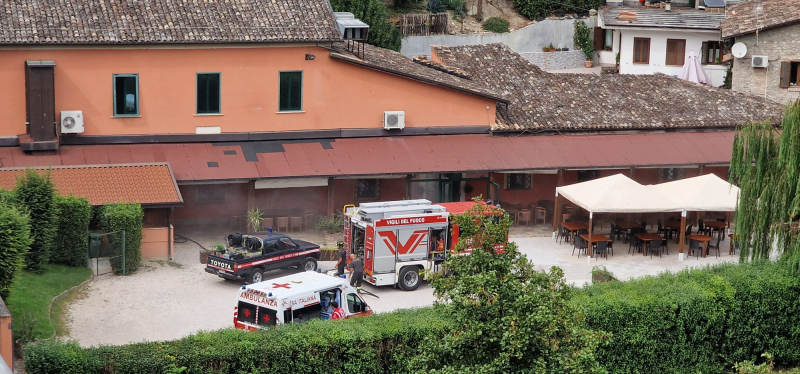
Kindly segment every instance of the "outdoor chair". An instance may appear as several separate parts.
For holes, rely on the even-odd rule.
[[[639,233],[643,233],[647,231],[646,230],[642,228],[632,228],[628,234],[627,233],[628,242],[631,244],[636,237],[634,236]]]
[[[521,226],[523,222],[525,223],[526,227],[529,227],[531,222],[531,210],[527,209],[523,209],[517,212],[517,224]]]
[[[559,240],[559,244],[561,244],[562,241],[565,237],[569,243],[569,238],[570,232],[564,226],[560,224],[559,226],[560,228],[559,234],[557,239]]]
[[[661,256],[662,258],[662,242],[659,240],[654,240],[650,242],[648,251],[652,257],[655,252],[658,252],[660,258]]]
[[[276,220],[276,231],[280,232],[284,232],[288,231],[289,227],[289,217],[284,216],[282,217],[277,217]],[[286,231],[281,231],[282,227]]]
[[[668,244],[669,240],[668,239],[664,239],[661,243],[662,246],[668,255],[669,255]]]
[[[717,237],[717,240],[716,245],[713,245],[709,242],[707,246],[709,253],[712,249],[716,251],[716,257],[719,257],[720,255],[720,251],[719,253],[720,247],[721,238]]]
[[[534,224],[538,223],[539,220],[541,220],[542,224],[545,224],[546,218],[547,212],[546,214],[546,209],[542,207],[536,207],[536,208],[534,212]]]
[[[604,241],[600,241],[595,243],[594,252],[595,257],[604,256],[607,260],[608,250],[608,242]]]
[[[612,229],[611,230],[611,238],[614,239],[614,238],[619,239],[625,234],[622,229],[617,226],[613,221],[611,224]]]
[[[295,229],[295,227],[298,231],[302,231],[303,217],[301,216],[294,216],[290,217],[290,225],[289,229],[292,233]]]
[[[689,240],[689,249],[690,255],[694,254],[698,259],[700,258],[701,250],[700,242],[696,240]]]
[[[261,230],[267,231],[268,230],[274,227],[274,218],[272,217],[266,217],[268,218],[264,218],[261,223]]]
[[[629,247],[629,254],[631,251],[634,256],[637,252],[642,250],[643,248],[643,241],[637,237],[633,236],[632,235]]]
[[[647,226],[647,222],[645,221],[641,221],[640,224],[641,228],[646,231],[643,232],[646,232]]]
[[[657,232],[655,232],[659,235],[667,236],[667,231],[663,225],[663,221],[660,219],[658,219],[657,222]]]
[[[578,258],[583,250],[585,254],[587,249],[586,240],[585,240],[579,236],[576,236],[573,240],[574,244],[573,246],[573,250],[572,254],[574,255],[575,253],[575,249],[578,249]]]
[[[698,222],[698,229],[697,234],[700,235],[705,235],[710,236],[710,229],[704,226],[704,223],[702,219],[699,219]]]
[[[688,240],[688,236],[691,235],[693,225],[688,225],[685,231],[685,235],[687,241]],[[677,236],[676,243],[679,243],[680,241],[680,236]]]

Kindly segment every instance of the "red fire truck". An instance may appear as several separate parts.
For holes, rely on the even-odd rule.
[[[345,206],[344,241],[346,249],[364,260],[364,281],[376,286],[395,285],[406,291],[416,290],[421,282],[420,270],[438,270],[438,266],[447,258],[449,250],[453,249],[457,239],[452,237],[450,218],[450,214],[461,214],[477,202],[464,202],[433,204],[428,200],[421,199],[370,203],[363,203],[356,207],[352,205]]]

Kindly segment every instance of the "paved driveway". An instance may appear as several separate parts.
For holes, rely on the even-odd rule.
[[[81,296],[69,306],[70,336],[84,346],[104,344],[123,344],[132,342],[177,339],[201,330],[212,330],[232,326],[233,310],[241,282],[227,281],[203,272],[204,265],[199,263],[197,247],[190,243],[176,245],[174,264],[163,262],[149,262],[142,270],[131,276],[121,277],[107,275],[98,277]],[[572,245],[558,244],[551,238],[515,238],[521,249],[538,267],[558,266],[564,269],[567,281],[579,285],[591,280],[591,268],[596,265],[604,265],[620,279],[658,273],[668,269],[674,271],[689,266],[699,266],[722,261],[736,261],[736,256],[711,257],[704,259],[690,258],[682,262],[677,260],[677,247],[673,245],[671,254],[662,258],[627,254],[627,244],[617,243],[615,255],[607,260],[602,258],[588,263],[585,256],[578,258],[571,255]],[[406,292],[390,287],[364,287],[380,296],[379,300],[365,295],[365,301],[377,312],[385,312],[397,309],[431,305],[434,301],[432,289],[425,283],[416,291]],[[269,279],[291,274],[294,270],[278,270],[264,275]],[[333,268],[335,262],[321,262],[320,267],[325,270]]]

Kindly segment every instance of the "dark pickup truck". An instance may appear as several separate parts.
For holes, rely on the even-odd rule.
[[[249,284],[257,283],[262,281],[264,272],[280,268],[297,267],[306,271],[315,271],[320,257],[320,246],[312,243],[293,239],[285,235],[279,234],[271,235],[267,232],[257,232],[250,234],[232,234],[227,237],[225,251],[209,254],[205,271],[223,278],[234,280],[243,279]]]

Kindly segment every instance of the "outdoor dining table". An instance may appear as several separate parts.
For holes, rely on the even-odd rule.
[[[610,238],[602,234],[592,234],[591,237],[591,242],[594,243],[604,241],[609,242],[614,241]],[[583,234],[579,236],[588,242],[589,240],[589,235],[587,234]]]
[[[723,233],[722,229],[723,229],[727,227],[727,223],[726,222],[716,221],[705,221],[706,222],[703,222],[704,226],[711,228],[718,229],[719,231],[719,237],[722,238]]]
[[[619,228],[625,231],[626,233],[623,238],[623,243],[627,242],[627,231],[631,229],[641,227],[641,224],[639,223],[627,221],[625,222],[616,222],[615,225]]]
[[[702,257],[705,258],[707,253],[707,249],[708,243],[712,240],[712,236],[702,235],[689,235],[687,238],[690,240],[695,240],[701,243],[703,243]]]
[[[666,239],[661,236],[653,233],[638,233],[633,235],[635,235],[635,236],[644,242],[648,244],[654,240],[660,240],[662,241]],[[643,256],[646,256],[646,251],[642,250]]]
[[[573,238],[575,232],[579,230],[588,230],[588,225],[584,223],[576,222],[565,222],[561,225],[570,232],[570,242],[572,242],[572,236]]]

